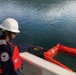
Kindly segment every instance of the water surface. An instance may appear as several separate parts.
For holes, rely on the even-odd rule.
[[[21,44],[27,43],[30,44],[44,47],[44,50],[43,51],[47,50],[59,43],[60,43],[67,46],[74,47],[76,48],[76,1],[70,0],[6,0],[8,1],[4,0],[0,0],[0,23],[2,23],[2,21],[9,17],[16,19],[19,23],[21,33],[17,35],[16,39],[14,40],[20,43]],[[38,52],[36,53],[40,53],[42,52]]]

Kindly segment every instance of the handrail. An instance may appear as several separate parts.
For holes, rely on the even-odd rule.
[[[47,61],[39,57],[27,52],[23,52],[25,53],[20,53],[20,55],[21,59],[30,64],[39,68],[43,70],[49,71],[50,73],[50,75],[51,75],[51,73],[54,75],[76,75],[76,73],[72,72],[61,67],[57,65]],[[44,75],[43,73],[42,75]],[[47,75],[49,75],[48,73]]]

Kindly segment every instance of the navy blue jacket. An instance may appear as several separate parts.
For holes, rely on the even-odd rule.
[[[31,51],[31,47],[27,45],[26,46],[20,45],[22,44],[17,44],[12,40],[10,40],[11,43],[17,46],[18,46],[20,54],[22,52],[27,52]]]
[[[14,67],[12,61],[12,54],[10,49],[9,46],[5,45],[1,45],[0,48],[0,64],[3,70],[1,71],[3,71],[3,75],[19,75],[15,72]],[[4,58],[5,56],[5,60]]]
[[[0,65],[3,69],[3,75],[18,75],[14,69],[14,66],[12,62],[12,55],[10,47],[6,45],[1,45],[0,48]],[[19,49],[20,52],[30,51],[30,47],[29,46],[25,46],[25,47],[21,45],[17,45]],[[10,42],[14,44],[11,39]],[[5,60],[4,58],[5,56]],[[5,55],[4,56],[4,54],[5,54]]]

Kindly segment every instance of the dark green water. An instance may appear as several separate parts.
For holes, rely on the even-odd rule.
[[[19,23],[21,33],[17,35],[16,39],[15,40],[20,42],[22,44],[26,42],[26,43],[35,45],[44,47],[44,50],[39,52],[40,51],[36,51],[37,53],[41,53],[46,50],[47,50],[52,47],[59,43],[63,44],[64,45],[72,47],[76,47],[76,1],[70,0],[6,0],[8,1],[4,0],[0,0],[0,22],[1,24],[3,20],[9,17],[15,18]]]
[[[73,71],[76,72],[76,56],[67,55],[67,54],[58,53],[57,55],[52,58],[63,64],[69,68]]]

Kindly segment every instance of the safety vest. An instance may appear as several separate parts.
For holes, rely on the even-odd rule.
[[[15,70],[19,69],[22,64],[19,54],[19,52],[18,47],[9,42],[7,42],[4,40],[0,40],[0,46],[3,45],[7,45],[11,48],[12,56],[12,61],[14,66],[14,70]],[[2,73],[2,68],[0,68],[0,73]],[[2,41],[3,41],[3,42],[2,43]]]

